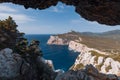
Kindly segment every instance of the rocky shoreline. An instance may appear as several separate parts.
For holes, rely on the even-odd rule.
[[[91,64],[101,72],[107,74],[117,74],[115,75],[120,76],[120,61],[118,60],[119,58],[119,54],[109,54],[92,48],[89,48],[85,45],[72,41],[71,42],[69,46],[71,48],[76,51],[80,52],[80,53],[71,69],[74,70],[78,70],[89,64]]]
[[[17,26],[15,22],[14,21],[10,16],[8,19],[1,21],[0,22],[0,59],[0,80],[118,80],[118,76],[117,76],[113,74],[104,74],[99,72],[94,66],[90,64],[85,66],[85,68],[84,69],[76,70],[69,70],[66,72],[64,72],[60,70],[54,70],[54,65],[53,65],[51,60],[45,60],[42,55],[43,55],[42,50],[39,48],[40,42],[36,40],[31,41],[30,43],[23,37],[23,33],[21,33],[17,30]],[[15,42],[12,42],[13,41]]]
[[[69,43],[70,42],[65,39],[59,38],[59,36],[50,36],[50,38],[47,42],[48,45],[68,45]]]
[[[120,62],[119,57],[120,55],[118,54],[113,54],[106,52],[104,52],[94,48],[90,48],[86,45],[80,42],[81,41],[83,40],[82,39],[71,41],[66,42],[70,44],[67,44],[69,49],[74,51],[76,52],[80,52],[80,53],[72,67],[71,66],[70,70],[74,70],[74,71],[82,69],[86,66],[91,64],[102,73],[107,74],[117,74],[115,75],[120,76]],[[57,42],[56,45],[59,45],[60,43],[58,44]],[[52,38],[53,40],[54,42],[54,38]],[[51,38],[48,40],[49,41]],[[51,44],[53,43],[48,43]],[[52,37],[54,37],[53,35]],[[55,45],[55,42],[54,43]]]

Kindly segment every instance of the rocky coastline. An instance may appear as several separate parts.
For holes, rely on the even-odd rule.
[[[92,64],[99,72],[106,74],[114,74],[118,76],[120,76],[120,62],[119,57],[120,55],[116,53],[112,54],[114,53],[112,53],[101,51],[97,49],[88,47],[87,45],[82,43],[81,40],[82,42],[82,38],[78,39],[80,40],[72,40],[68,42],[70,44],[67,44],[69,49],[74,51],[76,52],[80,52],[80,53],[72,67],[69,69],[72,70],[77,71],[83,69],[85,69],[85,66]],[[52,44],[51,42],[50,44]],[[58,43],[57,45],[59,45]]]
[[[53,65],[51,60],[45,60],[42,55],[43,55],[42,51],[39,47],[40,43],[38,42],[40,41],[34,40],[29,43],[24,37],[22,32],[21,34],[17,29],[17,26],[14,20],[12,20],[12,17],[9,17],[8,19],[1,21],[0,22],[0,59],[0,80],[118,80],[118,76],[117,76],[113,74],[104,74],[99,72],[94,66],[90,64],[85,66],[85,68],[83,69],[78,70],[74,70],[74,68],[72,68],[66,72],[64,72],[60,70],[54,70],[54,65]],[[12,42],[13,41],[15,42]]]
[[[71,41],[69,47],[76,51],[80,52],[80,53],[76,60],[74,64],[71,68],[73,70],[78,70],[89,64],[91,64],[101,72],[107,74],[117,74],[115,75],[120,76],[120,62],[119,57],[120,55],[118,54],[111,54],[97,50],[98,49],[89,48],[85,45],[80,43],[74,42],[76,41]]]
[[[59,38],[59,36],[50,36],[50,38],[47,43],[49,45],[68,45],[69,43],[70,42],[65,39]]]

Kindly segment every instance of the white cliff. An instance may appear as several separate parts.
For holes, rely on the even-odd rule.
[[[91,64],[99,70],[100,72],[108,74],[115,74],[119,76],[120,76],[120,65],[119,54],[116,54],[112,55],[114,54],[109,54],[105,52],[100,51],[96,49],[90,48],[85,45],[80,43],[81,42],[71,41],[69,44],[69,48],[78,52],[80,52],[80,53],[76,60],[74,64],[71,68],[73,70],[78,70],[89,64]]]
[[[69,43],[69,41],[65,39],[63,39],[57,36],[50,36],[50,38],[47,43],[47,44],[52,45],[68,45]]]

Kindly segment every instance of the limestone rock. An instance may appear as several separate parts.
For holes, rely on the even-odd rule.
[[[53,61],[43,59],[43,58],[39,56],[39,58],[38,56],[36,60],[38,61],[32,63],[28,61],[27,61],[18,54],[17,53],[13,53],[12,49],[7,48],[0,51],[0,80],[35,80],[33,79],[38,80],[54,80],[54,79],[57,74],[57,72],[54,72],[54,68],[52,62]]]
[[[48,44],[52,45],[50,44],[59,45],[68,45],[69,43],[70,42],[65,39],[60,38],[57,36],[50,36],[50,38],[47,43]]]
[[[119,53],[118,56],[114,54],[110,54],[103,52],[100,51],[92,48],[88,48],[87,46],[80,43],[74,42],[76,41],[71,41],[69,47],[76,51],[80,52],[80,53],[76,60],[74,64],[71,68],[73,70],[78,70],[82,68],[88,64],[91,64],[95,67],[101,72],[107,74],[115,74],[119,76],[120,74],[119,75],[120,71],[120,62],[118,58],[119,58]]]
[[[11,49],[7,48],[0,51],[0,77],[13,78],[19,75],[20,71],[20,67],[22,62],[22,60],[20,56],[20,55],[13,53]]]
[[[98,70],[91,65],[87,65],[86,64],[85,69],[75,71],[71,70],[70,70],[65,73],[58,76],[57,76],[55,80],[118,80],[118,77],[114,75],[109,74],[107,75],[101,73],[100,74]]]
[[[73,50],[77,52],[86,52],[90,50],[90,48],[89,48],[85,45],[84,44],[80,44],[79,42],[74,41],[70,41],[69,44],[69,46],[68,46],[70,50]]]

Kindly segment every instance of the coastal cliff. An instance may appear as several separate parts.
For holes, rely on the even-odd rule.
[[[69,48],[78,52],[80,52],[80,53],[76,60],[74,64],[71,68],[73,70],[78,70],[84,68],[84,66],[89,65],[87,64],[91,64],[101,72],[107,74],[115,74],[119,76],[120,76],[120,58],[119,60],[120,54],[112,54],[107,52],[103,52],[93,48],[90,48],[83,44],[73,41],[72,40],[69,44]]]
[[[69,45],[69,42],[72,40],[80,40],[81,42],[81,38],[79,37],[79,33],[77,33],[73,31],[63,34],[54,35],[50,36],[49,41],[48,39],[47,44],[51,45],[55,44],[53,45]]]
[[[50,36],[50,38],[47,43],[47,44],[52,45],[68,45],[69,43],[70,42],[66,39],[63,39],[58,36]]]
[[[80,53],[72,67],[71,66],[70,70],[74,70],[75,71],[83,69],[89,64],[89,65],[91,64],[102,73],[109,74],[115,74],[119,76],[120,76],[120,61],[119,56],[120,58],[119,44],[116,44],[116,42],[118,43],[120,42],[119,38],[120,36],[118,35],[120,31],[118,30],[114,30],[116,31],[111,31],[98,34],[88,33],[87,32],[85,33],[71,32],[59,35],[58,34],[57,38],[62,35],[62,38],[60,38],[61,40],[66,38],[66,40],[68,40],[66,45],[68,45],[69,50],[74,50],[72,51],[80,52]],[[54,42],[55,45],[57,41],[59,39],[56,39],[56,41]],[[54,44],[53,43],[52,41],[50,44]],[[111,33],[115,33],[113,34],[111,36]],[[74,35],[75,38],[72,37]],[[51,36],[53,37],[55,38],[55,36]],[[52,38],[48,39],[51,40],[51,39]],[[59,45],[58,42],[57,45]],[[114,40],[113,38],[114,35]],[[68,39],[71,38],[73,39]],[[71,34],[72,36],[70,36]]]
[[[0,80],[118,80],[118,76],[117,76],[113,74],[104,74],[99,72],[94,66],[90,64],[85,66],[85,69],[77,70],[69,70],[66,72],[65,72],[61,70],[54,70],[54,65],[53,65],[51,60],[45,60],[42,55],[44,55],[39,47],[39,41],[35,40],[33,40],[29,43],[24,37],[22,32],[21,34],[16,28],[17,26],[10,16],[8,19],[1,21],[0,22],[0,59]],[[69,40],[75,39],[75,36],[76,35],[73,35],[69,34],[74,37],[70,38],[68,38]],[[77,39],[75,40],[79,41]],[[80,37],[79,39],[81,40]],[[15,42],[12,42],[13,41]]]

